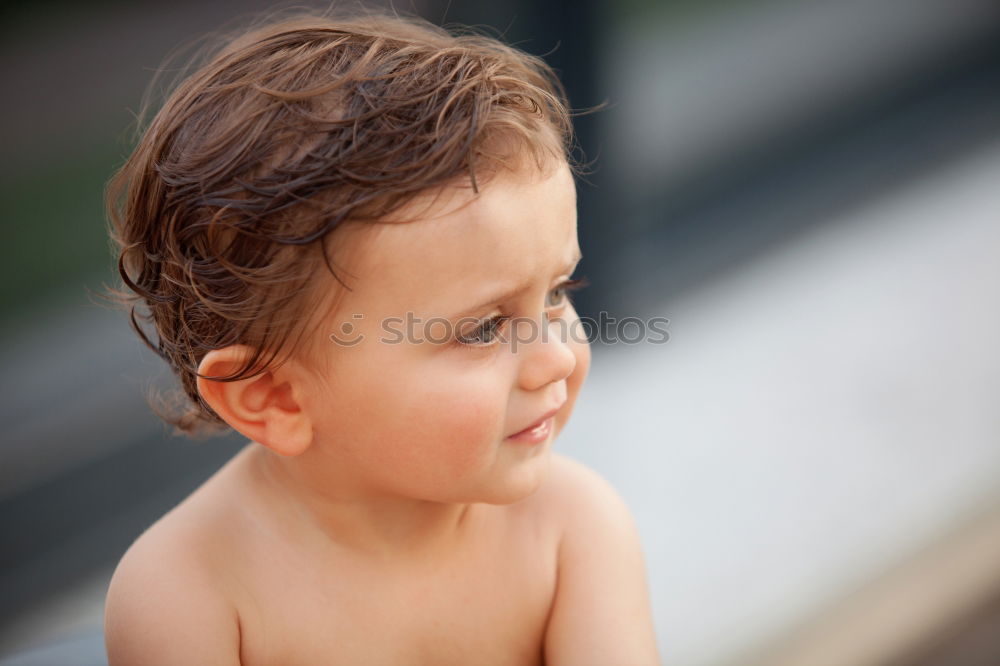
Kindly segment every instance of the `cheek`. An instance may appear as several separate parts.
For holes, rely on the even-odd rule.
[[[570,343],[576,360],[576,364],[574,369],[567,381],[569,390],[573,392],[574,396],[578,393],[589,372],[591,357],[591,351],[589,343],[585,340],[578,342],[574,341]]]
[[[591,352],[589,343],[584,339],[579,341],[573,340],[568,343],[571,348],[576,359],[576,363],[573,371],[567,378],[567,403],[557,419],[556,424],[556,433],[560,432],[571,416],[576,400],[585,381],[589,371],[591,359]]]
[[[434,377],[430,366],[418,382],[407,387],[407,397],[397,404],[400,411],[394,420],[403,429],[396,431],[396,440],[410,442],[406,455],[412,459],[435,460],[437,469],[450,474],[484,465],[504,435],[503,429],[507,398],[502,381],[489,375],[479,377],[446,371]]]

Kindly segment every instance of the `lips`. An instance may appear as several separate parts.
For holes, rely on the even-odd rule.
[[[546,412],[528,426],[508,437],[514,437],[525,434],[542,425],[546,421],[555,415],[562,407],[564,403],[557,407]]]

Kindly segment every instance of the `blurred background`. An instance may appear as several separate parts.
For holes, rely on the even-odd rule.
[[[602,472],[630,503],[644,540],[660,647],[666,664],[967,666],[1000,664],[1000,4],[986,0],[755,0],[545,0],[407,0],[396,7],[432,20],[485,26],[557,67],[577,109],[609,102],[605,110],[576,119],[582,149],[596,164],[580,187],[581,272],[593,283],[578,299],[580,314],[670,318],[669,344],[597,344],[590,379],[558,447]],[[220,466],[241,444],[234,437],[194,442],[171,436],[145,405],[144,392],[170,381],[163,367],[133,338],[123,314],[94,304],[94,296],[114,275],[102,208],[102,186],[131,149],[134,114],[152,74],[179,44],[274,6],[262,1],[19,1],[3,3],[0,72],[7,100],[0,108],[0,213],[2,220],[0,299],[0,664],[101,664],[103,594],[115,564],[134,538]]]

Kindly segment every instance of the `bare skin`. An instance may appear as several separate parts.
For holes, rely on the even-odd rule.
[[[200,381],[199,389],[221,418],[254,442],[139,539],[121,561],[108,594],[106,628],[110,664],[210,664],[656,664],[657,659],[640,545],[629,512],[615,492],[594,473],[550,450],[568,419],[590,363],[586,341],[561,339],[554,329],[551,338],[533,338],[520,344],[408,341],[403,344],[313,345],[308,353],[254,378],[233,382]],[[351,269],[359,281],[317,329],[336,332],[353,311],[366,313],[358,328],[375,341],[378,323],[408,310],[426,317],[469,315],[476,322],[498,312],[552,326],[577,320],[561,288],[577,257],[574,184],[564,163],[546,171],[500,177],[479,195],[464,192],[458,206],[434,203],[433,219],[381,227]],[[210,352],[201,364],[204,375],[220,375],[246,351],[235,347]],[[527,443],[512,437],[555,409],[545,440]],[[510,284],[525,286],[519,292],[470,311],[485,295],[506,293]]]
[[[585,501],[599,501],[606,490],[591,474],[566,458],[554,457],[550,477],[539,491],[524,501],[505,506],[478,504],[467,507],[449,538],[422,551],[397,554],[362,552],[334,543],[296,519],[293,508],[280,501],[264,476],[260,456],[269,454],[260,447],[249,447],[141,538],[119,568],[109,607],[109,636],[111,663],[194,663],[186,660],[202,654],[206,663],[275,664],[545,664],[547,625],[556,599],[560,536],[565,528],[566,490],[595,495]],[[135,610],[133,606],[164,603],[162,635],[137,637],[132,633],[144,613],[157,613],[157,609]],[[179,601],[173,618],[169,599],[185,593],[188,581],[200,581],[192,602]],[[651,641],[641,625],[618,627],[616,637]],[[575,663],[604,663],[596,651]],[[655,663],[647,652],[638,663]],[[212,599],[199,608],[199,599]]]

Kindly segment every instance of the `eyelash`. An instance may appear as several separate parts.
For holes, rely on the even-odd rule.
[[[550,293],[561,290],[565,292],[565,303],[569,303],[572,301],[571,296],[572,293],[586,287],[589,283],[585,277],[567,280],[555,287]]]
[[[481,341],[485,335],[496,336],[505,322],[512,318],[508,315],[496,315],[480,324],[470,335],[460,336],[456,339],[460,346],[469,349],[480,349],[492,347],[495,339],[485,342]],[[579,278],[565,281],[552,289],[549,293],[561,291],[565,293],[565,299],[558,304],[550,307],[556,307],[572,302],[570,294],[589,285],[589,281],[585,278]]]

